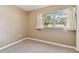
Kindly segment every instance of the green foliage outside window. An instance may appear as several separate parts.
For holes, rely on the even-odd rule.
[[[63,16],[59,14],[61,17],[61,19],[60,16],[57,20],[55,16],[57,15],[54,15],[53,19],[51,16],[52,15],[45,15],[41,16],[43,17],[43,22],[44,26],[52,25],[51,26],[59,25],[62,26],[60,25],[66,26],[66,18],[68,17],[62,17]],[[66,16],[66,15],[65,14],[65,16]]]
[[[51,24],[51,17],[49,16],[43,16],[44,25],[47,26],[49,24]]]

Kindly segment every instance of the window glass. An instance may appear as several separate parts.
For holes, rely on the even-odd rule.
[[[62,28],[66,26],[67,15],[66,12],[62,11],[58,12],[54,12],[48,13],[42,15],[43,25],[46,27],[57,27]]]

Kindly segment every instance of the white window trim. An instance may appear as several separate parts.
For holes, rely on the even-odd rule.
[[[69,9],[65,9],[65,10],[59,10],[59,11],[47,12],[47,13],[41,13],[37,15],[38,17],[37,17],[37,26],[36,26],[37,29],[43,29],[43,28],[62,28],[67,30],[76,30],[76,28],[73,27],[73,28],[72,27],[68,27],[69,25],[67,25],[66,27],[47,27],[42,24],[44,22],[42,21],[42,15],[44,15],[44,14],[53,13],[53,12],[61,12],[61,11],[66,11],[66,12],[69,11]],[[73,15],[70,15],[73,16],[73,17],[71,17],[71,18],[68,16],[68,18],[70,18],[71,19],[74,20],[75,18],[73,19],[74,16]],[[76,26],[76,24],[72,24]],[[68,19],[67,19],[68,20]],[[73,21],[74,22],[74,21]]]

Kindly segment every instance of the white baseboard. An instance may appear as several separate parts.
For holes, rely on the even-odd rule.
[[[2,50],[12,46],[18,43],[24,41],[22,40],[26,40],[26,38],[19,40],[15,42],[9,44],[0,48],[0,50]]]
[[[32,38],[28,38],[26,39],[37,41],[45,43],[54,45],[64,47],[68,48],[72,48],[73,49],[75,47],[71,46],[66,45],[53,42],[45,41],[47,40],[41,40]]]
[[[2,50],[12,46],[16,44],[25,40],[32,40],[44,43],[54,45],[67,48],[73,49],[79,52],[79,49],[75,47],[66,45],[53,42],[51,42],[43,40],[32,38],[25,38],[23,39],[22,39],[18,41],[12,43],[0,48],[0,50]]]
[[[54,45],[67,48],[74,49],[74,50],[79,52],[79,49],[73,46],[66,45],[58,43],[46,41],[47,40],[41,40],[33,38],[28,38],[26,39],[37,41],[42,42],[48,44]]]

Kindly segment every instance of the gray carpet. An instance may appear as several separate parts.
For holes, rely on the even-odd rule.
[[[5,49],[1,51],[0,52],[1,53],[76,53],[78,52],[72,49],[65,48],[57,46],[52,45],[39,42],[30,40],[26,40],[24,41],[23,41],[15,45]]]

